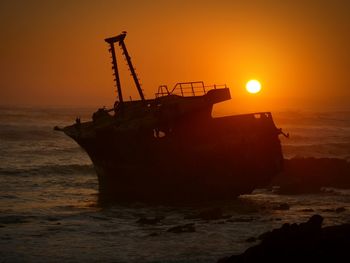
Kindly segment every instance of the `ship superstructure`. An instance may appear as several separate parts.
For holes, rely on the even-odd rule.
[[[93,114],[91,121],[83,122],[78,121],[74,124],[61,129],[81,146],[91,158],[98,176],[101,195],[107,198],[116,198],[120,200],[183,200],[226,198],[250,192],[254,189],[268,184],[273,176],[282,171],[283,157],[279,137],[281,129],[276,128],[270,112],[263,112],[212,118],[212,108],[214,104],[231,99],[229,88],[225,85],[215,85],[207,86],[201,81],[178,83],[171,89],[164,85],[160,86],[154,99],[146,99],[140,84],[124,41],[126,36],[125,32],[117,36],[105,39],[111,53],[118,99],[112,109],[101,108]],[[115,47],[116,43],[121,47],[140,97],[140,100],[124,101],[118,70]]]

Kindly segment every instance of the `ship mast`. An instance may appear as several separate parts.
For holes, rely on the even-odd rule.
[[[121,87],[120,81],[117,64],[116,55],[115,51],[114,44],[117,40],[114,39],[116,38],[108,38],[104,40],[110,45],[109,51],[111,52],[112,57],[112,68],[114,71],[113,75],[115,76],[115,79],[117,90],[119,101],[122,105],[123,101],[123,99]]]
[[[121,47],[129,68],[137,89],[139,93],[140,97],[143,102],[145,101],[144,95],[140,84],[138,79],[134,68],[131,61],[131,57],[130,57],[125,44],[124,40],[126,36],[126,32],[123,32],[123,33],[117,36],[109,38],[104,39],[110,46],[109,52],[110,50],[112,57],[112,62],[114,73],[117,90],[120,104],[121,103],[123,103],[123,99],[120,81],[117,64],[116,55],[114,47],[114,43],[118,43],[120,47]]]

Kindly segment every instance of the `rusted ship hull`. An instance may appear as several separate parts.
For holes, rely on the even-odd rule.
[[[281,171],[283,159],[280,142],[278,137],[279,131],[275,126],[270,113],[260,113],[216,118],[210,120],[202,120],[198,117],[184,120],[176,125],[177,129],[163,137],[156,137],[151,129],[148,133],[143,130],[124,133],[110,127],[104,129],[100,129],[91,136],[79,136],[79,128],[75,125],[67,127],[64,131],[86,150],[94,165],[98,177],[101,197],[107,199],[130,200],[202,200],[234,197],[243,194],[249,193],[255,188],[265,186],[270,182],[271,178]]]
[[[212,118],[212,105],[231,99],[230,89],[225,85],[205,85],[203,81],[179,82],[170,91],[166,84],[159,87],[154,99],[145,99],[143,92],[124,41],[127,33],[105,39],[111,53],[113,73],[118,94],[118,98],[112,109],[99,108],[92,116],[92,121],[81,123],[78,117],[75,124],[61,129],[85,149],[95,166],[98,177],[101,196],[106,199],[131,200],[170,200],[201,200],[233,197],[245,193],[250,193],[254,188],[266,185],[282,168],[283,157],[278,136],[281,132],[274,124],[271,114],[267,112],[216,118]],[[118,69],[115,48],[116,43],[121,48],[141,100],[124,100]]]

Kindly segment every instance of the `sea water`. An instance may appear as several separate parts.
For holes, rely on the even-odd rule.
[[[332,225],[350,222],[350,191],[341,189],[328,189],[318,194],[290,195],[278,195],[263,189],[256,190],[253,194],[222,202],[175,205],[161,205],[138,203],[118,203],[105,205],[98,202],[98,183],[92,164],[85,152],[71,139],[62,133],[52,129],[55,125],[63,126],[71,124],[78,115],[84,120],[88,120],[93,109],[64,109],[0,108],[0,257],[2,262],[215,262],[222,257],[241,252],[255,243],[247,242],[249,238],[258,236],[264,232],[280,226],[286,222],[297,223],[305,221],[313,214],[320,214],[325,218],[324,225]],[[283,128],[284,132],[291,134],[289,139],[281,137],[285,158],[300,157],[329,157],[350,160],[350,112],[330,112],[326,113],[304,112],[278,112],[273,114],[277,126]],[[228,217],[216,220],[190,219],[192,214],[219,207]],[[169,228],[184,224],[194,224],[195,232],[183,233],[167,232]],[[164,217],[161,221],[153,225],[141,224],[136,221],[143,217]],[[281,204],[288,204],[290,209],[275,209]]]

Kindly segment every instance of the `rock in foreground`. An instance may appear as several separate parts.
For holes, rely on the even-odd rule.
[[[296,224],[285,224],[280,228],[260,235],[261,243],[255,246],[249,248],[242,254],[220,259],[217,263],[255,262],[345,262],[349,259],[350,237],[350,224],[346,224],[321,228],[323,218],[319,215],[313,215],[306,223]]]
[[[294,194],[315,193],[320,192],[322,187],[331,187],[345,189],[350,189],[350,162],[344,159],[330,158],[293,158],[293,159],[284,159],[284,172],[275,178],[271,185],[281,186],[277,192],[278,194]]]

